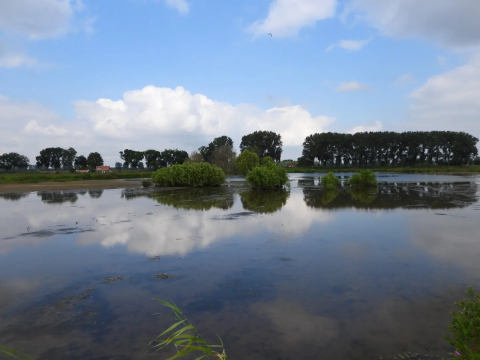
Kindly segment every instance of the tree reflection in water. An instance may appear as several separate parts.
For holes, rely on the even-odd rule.
[[[246,210],[252,211],[260,213],[273,213],[281,209],[286,204],[288,199],[290,195],[289,191],[282,189],[277,189],[273,190],[251,190],[239,193],[243,207]]]

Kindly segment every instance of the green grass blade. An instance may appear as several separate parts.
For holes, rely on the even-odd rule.
[[[176,323],[171,326],[161,334],[158,336],[156,337],[158,338],[168,333],[186,321],[187,320],[183,320],[181,321],[180,321]]]
[[[170,308],[176,312],[177,312],[183,315],[182,311],[176,306],[175,305],[163,300],[159,299],[154,299],[160,302],[164,305]]]
[[[22,359],[17,356],[18,355],[28,360],[32,360],[34,359],[25,354],[17,350],[10,348],[2,346],[0,346],[0,353],[3,353],[20,360]]]

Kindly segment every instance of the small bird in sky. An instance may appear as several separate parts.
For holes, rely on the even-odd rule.
[[[273,37],[272,33],[268,33],[270,34],[266,34],[268,35],[272,37]]]

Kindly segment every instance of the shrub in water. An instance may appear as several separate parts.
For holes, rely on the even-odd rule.
[[[158,186],[169,186],[194,187],[219,186],[225,182],[225,173],[218,167],[205,162],[201,163],[186,163],[179,165],[175,165],[157,170],[152,176],[153,182]]]
[[[341,182],[340,181],[333,173],[334,172],[329,172],[328,174],[322,177],[321,176],[321,181],[324,188],[330,190],[332,190],[338,187],[339,186]]]
[[[259,158],[257,154],[253,152],[246,150],[245,149],[236,159],[236,166],[237,168],[241,173],[245,175],[246,174],[254,168],[258,166],[259,166]]]
[[[366,186],[377,186],[377,182],[376,177],[372,170],[362,170],[358,173],[356,173],[350,177],[349,184],[351,185],[363,187]]]
[[[153,183],[149,180],[142,180],[142,182],[141,182],[143,187],[149,187],[153,185]]]
[[[455,304],[459,310],[458,312],[452,311],[453,319],[449,329],[453,336],[454,339],[444,336],[448,343],[455,348],[455,352],[454,359],[467,359],[476,360],[480,359],[480,294],[474,292],[473,288],[471,286],[466,292],[470,297]]]
[[[249,184],[256,188],[280,188],[285,185],[289,186],[289,181],[287,173],[285,169],[271,162],[266,164],[262,166],[258,166],[252,169],[247,175],[246,179]]]

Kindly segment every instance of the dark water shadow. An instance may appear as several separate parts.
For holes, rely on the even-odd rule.
[[[477,191],[478,187],[476,183],[472,182],[450,183],[384,183],[375,188],[368,188],[364,189],[345,187],[334,190],[325,190],[319,186],[315,186],[312,181],[303,180],[301,185],[306,205],[313,208],[340,209],[344,208],[377,209],[391,210],[399,208],[404,209],[445,209],[462,208],[470,206],[478,201]]]
[[[28,197],[29,193],[6,193],[4,194],[0,194],[0,198],[1,198],[7,201],[17,201],[26,197]]]
[[[36,193],[38,197],[39,196],[43,202],[50,204],[58,204],[69,203],[74,204],[78,199],[79,193],[74,191],[40,191]]]
[[[126,189],[122,191],[121,197],[129,200],[141,197],[147,197],[155,200],[160,204],[169,206],[176,209],[197,210],[203,211],[215,208],[227,210],[233,207],[235,190],[225,187],[220,187],[216,188],[202,188],[167,190],[157,191],[138,189]]]

